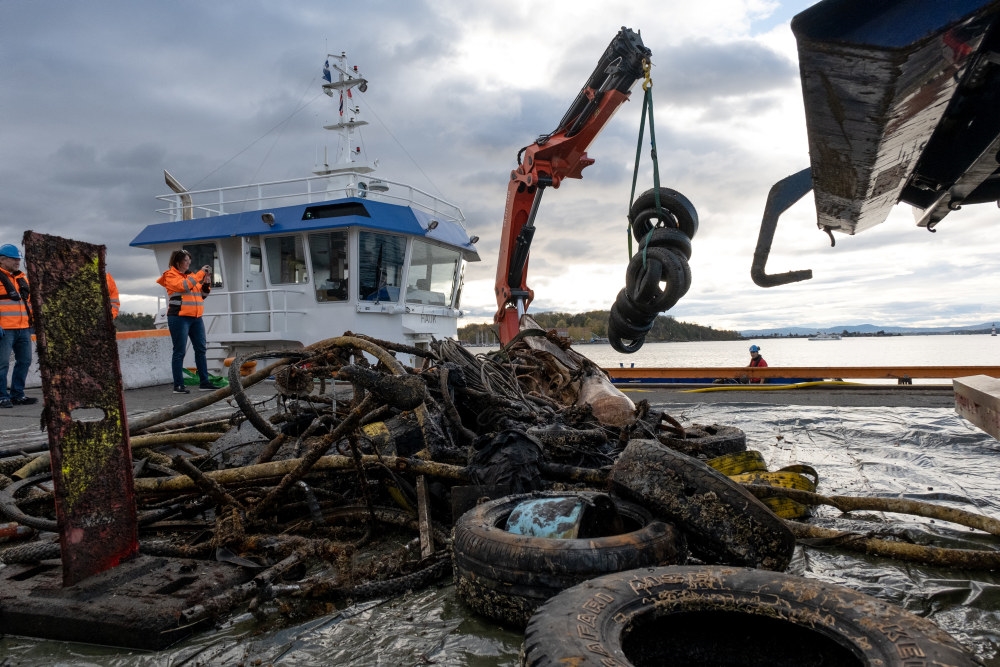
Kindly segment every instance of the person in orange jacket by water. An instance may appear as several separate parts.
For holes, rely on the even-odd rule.
[[[750,346],[749,350],[751,357],[750,363],[747,365],[750,367],[768,367],[767,363],[761,355],[759,346],[754,344]],[[749,383],[762,383],[764,379],[758,378],[756,379],[749,379]]]
[[[212,392],[217,388],[212,385],[207,369],[206,348],[206,332],[202,317],[204,308],[203,299],[211,290],[211,267],[206,265],[196,272],[190,271],[191,255],[187,250],[176,250],[170,256],[169,267],[156,282],[166,289],[168,297],[167,319],[172,341],[172,365],[173,393],[190,394],[184,383],[183,364],[188,338],[191,342],[194,350],[196,367],[200,382],[199,390]]]

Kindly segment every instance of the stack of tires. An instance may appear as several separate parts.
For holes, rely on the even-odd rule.
[[[635,199],[629,213],[629,220],[633,235],[639,243],[639,251],[631,258],[626,275],[626,287],[620,291],[610,311],[608,331],[608,338],[614,349],[622,353],[633,353],[641,347],[657,316],[671,308],[690,289],[691,273],[688,263],[692,250],[691,241],[698,228],[698,215],[692,203],[682,194],[671,189],[662,187],[648,190]]]

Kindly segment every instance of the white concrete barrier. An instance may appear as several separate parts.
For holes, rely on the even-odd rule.
[[[132,389],[171,383],[172,379],[170,366],[172,351],[171,339],[167,330],[146,330],[142,331],[122,332],[117,333],[118,355],[124,389]],[[26,388],[41,387],[41,381],[34,339],[32,345],[32,362],[26,381]],[[7,378],[13,365],[13,356]]]

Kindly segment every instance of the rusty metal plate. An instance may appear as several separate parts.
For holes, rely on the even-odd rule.
[[[39,362],[45,405],[43,420],[48,433],[60,535],[64,585],[69,586],[120,563],[138,552],[136,509],[127,424],[116,340],[105,279],[104,247],[28,231],[24,234],[25,260],[30,285]]]

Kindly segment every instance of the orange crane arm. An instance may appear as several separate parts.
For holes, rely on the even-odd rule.
[[[582,170],[595,162],[586,153],[587,148],[610,120],[614,113],[630,97],[630,89],[643,75],[643,62],[648,63],[651,53],[643,44],[639,34],[624,26],[609,45],[592,74],[560,122],[557,131],[541,136],[518,154],[519,167],[512,171],[507,194],[495,286],[498,309],[494,319],[498,326],[501,344],[506,344],[518,333],[520,320],[535,295],[527,285],[528,254],[535,229],[534,223],[543,190],[547,187],[558,188],[564,178],[582,178]]]

